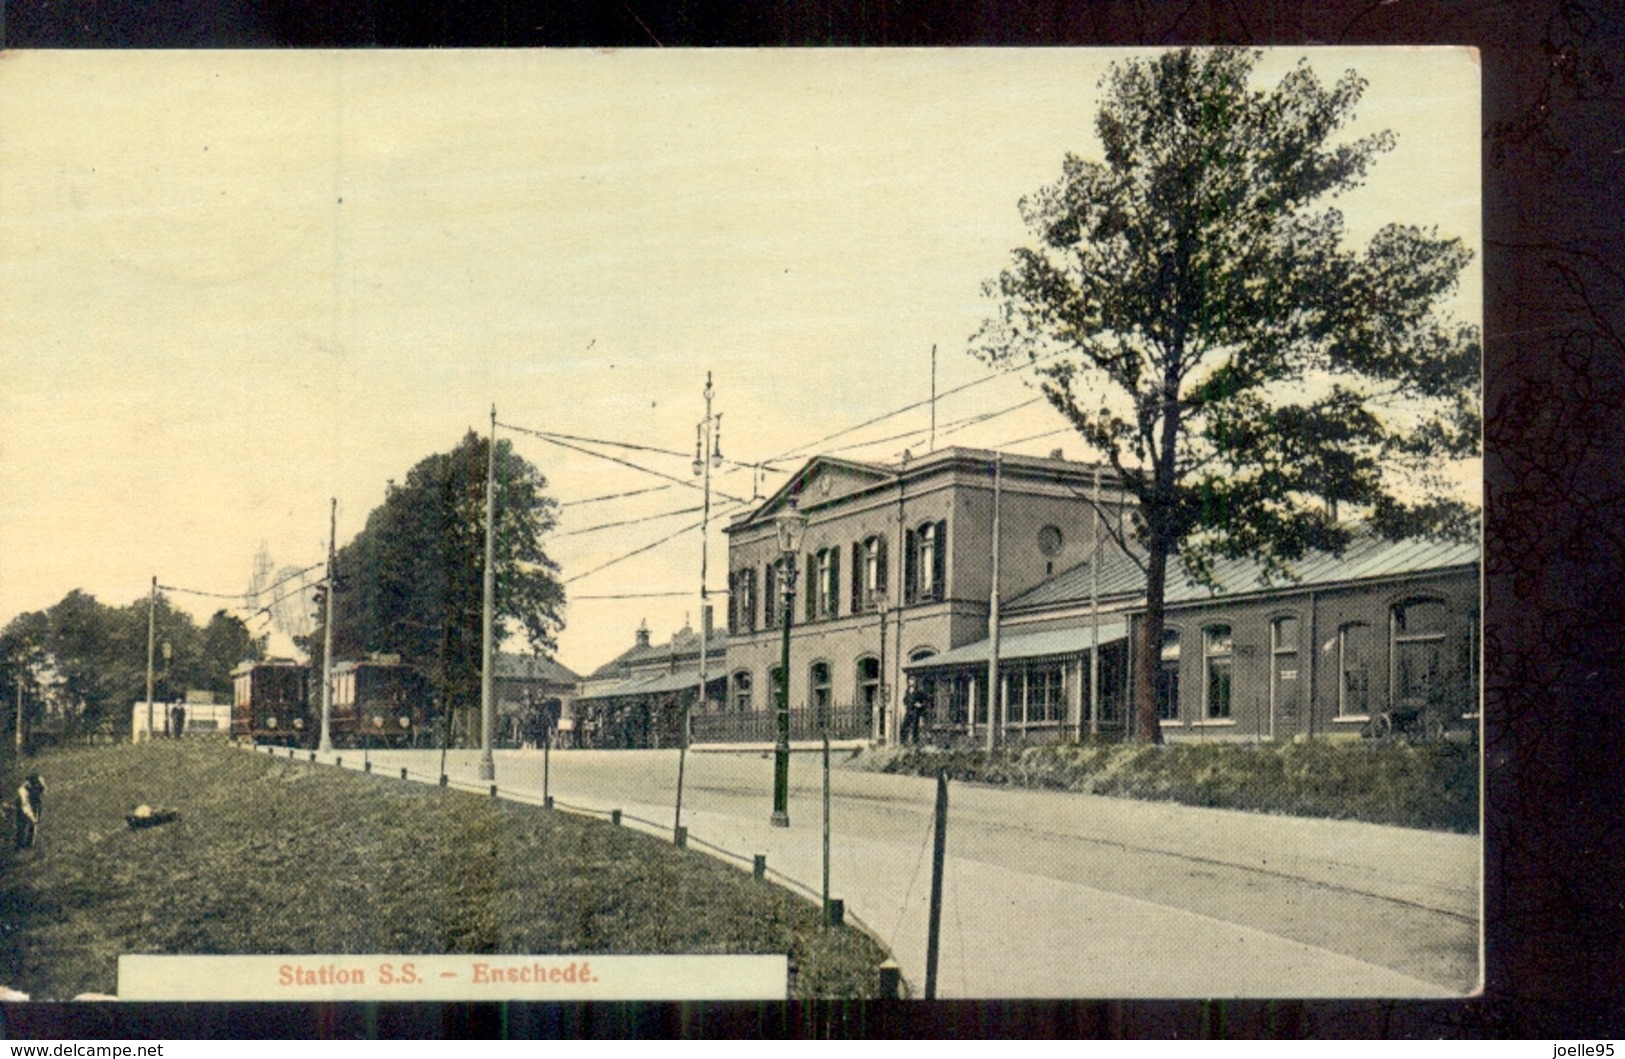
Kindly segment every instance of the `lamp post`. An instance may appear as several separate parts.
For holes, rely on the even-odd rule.
[[[168,705],[169,699],[173,693],[170,678],[170,669],[173,652],[172,644],[167,640],[162,642],[160,649],[163,661],[162,679],[160,683],[166,703],[164,719],[166,734],[173,735],[170,729],[170,720],[172,713]]]
[[[774,770],[774,801],[771,825],[779,827],[789,827],[787,807],[790,727],[789,701],[791,635],[797,574],[796,561],[807,520],[798,510],[796,498],[792,495],[785,510],[775,520],[780,550],[783,558],[783,596],[784,600],[779,697],[778,702],[778,739],[775,751]]]

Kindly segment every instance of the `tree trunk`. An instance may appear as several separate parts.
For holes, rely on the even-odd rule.
[[[1163,740],[1158,715],[1155,689],[1160,657],[1164,618],[1165,579],[1169,549],[1165,541],[1154,536],[1150,543],[1147,568],[1147,584],[1145,618],[1138,643],[1135,673],[1136,737],[1138,741],[1160,744]]]

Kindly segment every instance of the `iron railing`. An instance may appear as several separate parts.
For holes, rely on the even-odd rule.
[[[718,713],[694,713],[691,717],[691,740],[697,743],[775,743],[778,737],[778,713],[775,708],[744,712]],[[863,704],[834,705],[823,711],[808,707],[790,709],[790,737],[794,742],[820,739],[823,732],[822,716],[827,712],[830,739],[863,739],[871,736],[871,707]]]

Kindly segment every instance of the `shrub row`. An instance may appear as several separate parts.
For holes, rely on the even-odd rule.
[[[995,749],[907,747],[870,754],[867,766],[886,772],[932,775],[944,770],[950,779],[1022,787],[1058,789],[1201,806],[1319,817],[1342,818],[1419,828],[1476,832],[1479,814],[1479,759],[1477,743],[1434,742],[1311,740],[1279,743],[1129,744],[1056,744]]]

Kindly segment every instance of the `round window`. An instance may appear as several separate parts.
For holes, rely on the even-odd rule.
[[[1063,544],[1063,536],[1061,530],[1053,525],[1045,525],[1038,532],[1037,542],[1041,554],[1047,557],[1054,557],[1061,551]]]

